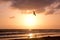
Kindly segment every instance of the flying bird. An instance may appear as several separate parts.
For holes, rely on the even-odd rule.
[[[8,17],[11,19],[15,18],[15,16],[10,16],[12,17]]]
[[[36,16],[35,11],[33,11],[33,15]]]

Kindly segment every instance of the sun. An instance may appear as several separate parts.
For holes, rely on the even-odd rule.
[[[27,26],[32,26],[36,25],[36,16],[35,16],[31,14],[30,15],[26,15],[24,18],[24,25]]]
[[[21,28],[24,28],[24,29],[33,29],[36,28],[38,22],[38,17],[33,15],[33,14],[21,14],[21,15],[17,16],[17,18],[15,18],[16,20],[14,21],[15,23],[14,24],[20,27],[21,26]],[[15,21],[16,21],[16,22]]]

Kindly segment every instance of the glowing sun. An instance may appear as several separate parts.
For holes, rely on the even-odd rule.
[[[32,15],[26,15],[24,18],[24,22],[25,26],[34,26],[36,23],[36,17],[35,16],[31,14]]]

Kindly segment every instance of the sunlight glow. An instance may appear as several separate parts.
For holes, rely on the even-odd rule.
[[[33,38],[33,34],[31,33],[27,36],[29,36],[29,38]]]
[[[35,16],[31,14],[32,15],[28,15],[24,17],[24,22],[25,26],[34,26],[36,23],[36,17]]]
[[[45,21],[43,16],[42,18],[42,15],[38,15],[37,13],[37,16],[35,16],[31,13],[29,14],[24,14],[16,15],[16,16],[13,21],[11,20],[14,25],[18,26],[18,28],[22,28],[31,30],[32,29],[36,29],[38,27],[43,28],[42,25],[46,24],[43,22]],[[23,27],[20,27],[21,26]]]

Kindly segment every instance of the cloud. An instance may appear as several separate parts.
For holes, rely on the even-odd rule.
[[[8,2],[13,0],[0,0],[0,3],[4,2]]]
[[[11,1],[12,2],[11,6],[13,9],[26,10],[35,10],[37,14],[38,13],[43,13],[47,15],[50,14],[54,14],[56,10],[57,11],[59,8],[60,10],[60,0],[2,0],[0,1],[6,2]]]
[[[35,9],[44,8],[42,7],[48,6],[54,2],[56,1],[54,0],[14,0],[13,3],[12,7],[18,8],[21,9]]]
[[[45,12],[46,10],[46,15],[51,14],[53,14],[60,9],[59,5],[60,7],[60,3],[59,2],[55,2],[53,3],[49,6],[47,6]]]
[[[59,9],[60,9],[60,5],[59,7],[60,3],[60,0],[14,0],[12,6],[13,7],[17,9],[24,10],[34,10],[38,13],[47,12],[44,14],[48,14],[46,15],[50,14],[54,14],[55,11]],[[47,9],[46,10],[46,8],[47,8]]]
[[[11,19],[15,18],[15,16],[10,16],[12,17],[8,17]]]

